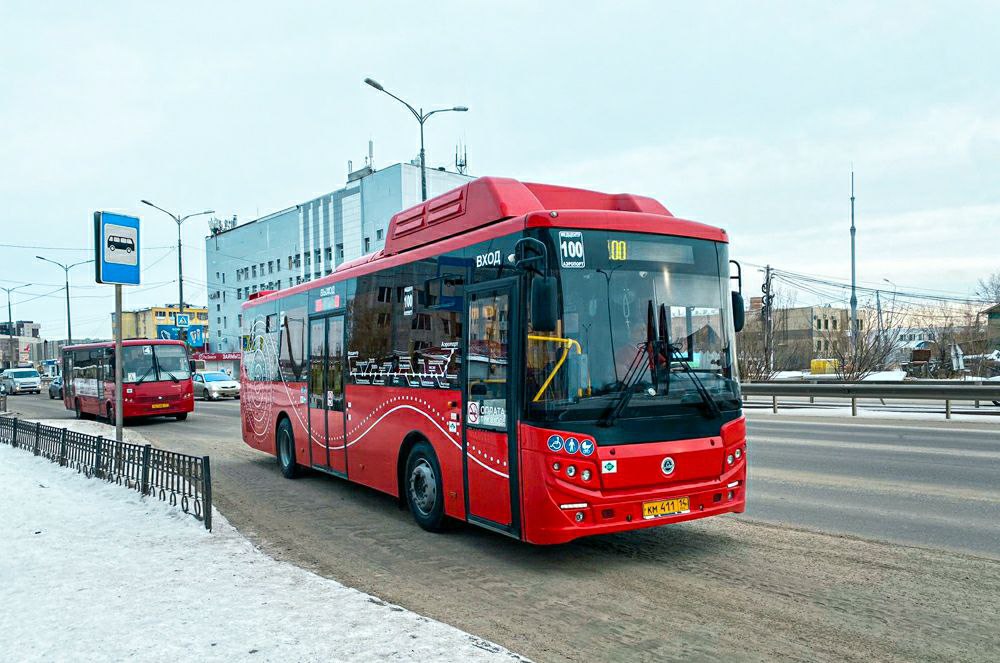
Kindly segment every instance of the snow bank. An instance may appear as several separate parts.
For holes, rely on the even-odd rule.
[[[496,645],[267,556],[257,550],[218,514],[214,533],[207,533],[200,522],[160,501],[142,498],[138,493],[83,476],[25,452],[0,443],[0,658],[7,660],[88,661],[148,660],[349,661],[492,661],[524,659]]]
[[[981,408],[987,414],[981,415],[952,413],[951,419],[947,419],[943,412],[907,412],[865,408],[859,406],[857,416],[852,416],[850,407],[811,408],[795,406],[783,406],[779,400],[779,410],[777,414],[772,412],[770,403],[762,404],[758,401],[750,407],[745,407],[744,411],[750,418],[810,417],[820,417],[854,419],[870,419],[948,422],[997,423],[1000,412],[1000,408],[984,402]]]

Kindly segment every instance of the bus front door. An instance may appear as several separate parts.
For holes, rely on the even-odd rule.
[[[466,508],[469,520],[518,536],[519,531],[516,470],[516,419],[514,406],[516,395],[516,360],[519,344],[514,334],[517,290],[515,278],[466,288],[467,314],[466,336],[465,389],[464,461],[466,485]]]
[[[308,397],[310,436],[310,464],[314,467],[346,476],[346,451],[344,431],[344,395],[343,386],[344,336],[344,317],[340,314],[311,320],[309,340],[310,353],[309,360],[309,392]]]

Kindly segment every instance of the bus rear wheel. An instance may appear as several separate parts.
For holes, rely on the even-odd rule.
[[[444,501],[440,467],[431,445],[426,442],[418,442],[411,450],[407,460],[404,481],[407,503],[411,513],[419,526],[427,531],[436,532],[442,531],[445,527]]]
[[[278,426],[276,437],[277,455],[279,467],[283,476],[289,479],[293,479],[299,477],[299,468],[296,462],[295,455],[294,435],[290,421],[287,419],[282,419]]]

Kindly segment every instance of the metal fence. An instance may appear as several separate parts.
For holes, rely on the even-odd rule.
[[[772,398],[772,411],[778,412],[778,396],[809,398],[812,403],[816,397],[851,399],[852,415],[857,416],[857,399],[898,400],[927,400],[944,402],[946,418],[951,418],[953,402],[975,402],[977,407],[981,401],[1000,404],[1000,385],[991,382],[959,383],[954,382],[912,383],[836,382],[831,383],[821,382],[808,383],[798,382],[760,382],[740,385],[744,396],[763,396]]]
[[[155,448],[150,445],[138,445],[8,417],[0,417],[0,442],[24,449],[64,466],[75,469],[88,477],[98,478],[163,500],[202,521],[209,531],[212,527],[212,499],[210,461],[208,456],[198,457]]]

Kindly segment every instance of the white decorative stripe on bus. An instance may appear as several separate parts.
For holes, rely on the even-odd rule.
[[[424,411],[411,405],[399,405],[381,415],[375,422],[356,438],[346,444],[334,446],[327,446],[313,436],[313,442],[319,446],[325,448],[332,450],[341,450],[354,445],[375,428],[384,418],[397,411],[407,409],[419,413],[433,423],[447,438],[457,449],[461,450],[461,444],[451,436],[445,428],[444,428],[428,414]],[[490,466],[473,456],[466,454],[469,458],[487,470],[504,478],[509,480],[509,474],[500,471]],[[339,440],[343,436],[338,436]]]

